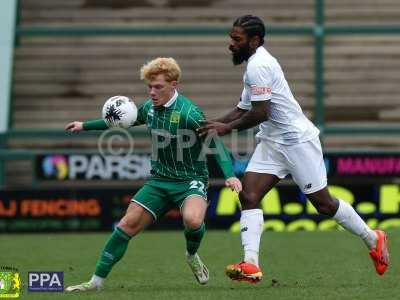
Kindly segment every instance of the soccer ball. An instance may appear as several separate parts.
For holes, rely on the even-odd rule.
[[[109,127],[115,127],[128,128],[132,126],[137,119],[137,108],[132,99],[128,97],[118,95],[120,96],[114,96],[108,99],[105,103],[102,110],[102,117],[108,126]]]

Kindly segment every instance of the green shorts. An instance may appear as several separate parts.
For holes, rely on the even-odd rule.
[[[143,207],[153,215],[154,219],[158,219],[167,213],[171,208],[181,208],[185,200],[192,195],[198,195],[202,197],[207,201],[207,188],[208,182],[201,180],[180,181],[149,179],[143,186],[133,197],[132,201],[137,203]]]

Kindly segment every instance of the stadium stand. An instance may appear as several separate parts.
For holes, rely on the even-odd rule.
[[[29,0],[23,1],[22,22],[32,25],[56,25],[79,26],[92,24],[109,26],[118,25],[130,25],[134,26],[155,25],[167,26],[171,25],[230,25],[233,19],[244,13],[257,13],[272,24],[283,24],[298,25],[311,24],[313,20],[313,13],[314,0],[299,1],[291,0],[273,0],[269,1],[251,0],[246,1],[234,0],[143,0],[114,1],[106,0],[95,1],[75,0],[61,2],[48,0]],[[293,8],[288,11],[287,7]]]
[[[400,10],[399,11],[400,3],[396,0],[378,0],[380,1],[372,0],[325,0],[326,10],[326,20],[327,24],[346,25],[382,25],[399,24]]]

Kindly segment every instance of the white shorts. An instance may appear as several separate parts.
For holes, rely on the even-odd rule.
[[[280,144],[267,140],[263,140],[258,143],[245,172],[252,172],[270,174],[275,175],[281,179],[285,178],[289,173],[304,194],[309,194],[318,191],[327,186],[327,176],[320,142],[318,137],[316,137],[309,141],[293,145],[286,145]]]

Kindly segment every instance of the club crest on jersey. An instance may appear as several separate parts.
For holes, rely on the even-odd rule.
[[[170,122],[173,123],[179,123],[180,119],[180,113],[175,111],[173,112],[172,113],[170,118]]]

